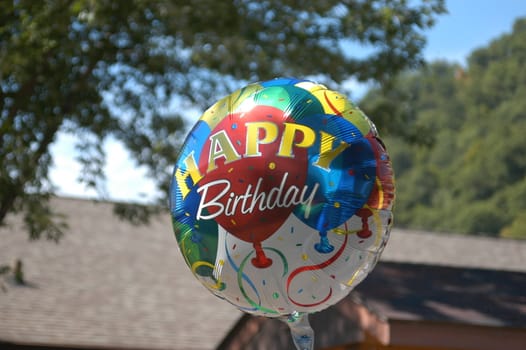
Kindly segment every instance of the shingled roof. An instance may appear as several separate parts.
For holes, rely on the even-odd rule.
[[[468,268],[475,268],[506,271],[526,272],[526,240],[501,239],[487,236],[475,236],[444,233],[432,233],[424,231],[400,230],[396,228],[392,230],[390,239],[383,253],[381,261],[386,261]]]
[[[523,350],[526,343],[526,242],[501,240],[489,238],[431,234],[423,232],[407,232],[395,230],[383,257],[371,274],[344,299],[323,311],[308,316],[314,332],[315,349],[437,349],[492,350],[498,349]],[[286,350],[294,348],[286,324],[277,320],[244,315],[219,346],[217,350],[258,350],[263,349]]]
[[[0,265],[19,259],[23,260],[26,285],[20,286],[9,280],[4,281],[5,292],[0,291],[0,343],[58,346],[74,348],[125,349],[215,349],[241,318],[242,313],[229,304],[216,298],[198,283],[186,266],[177,248],[168,213],[154,218],[149,226],[135,226],[117,219],[112,215],[113,203],[57,197],[52,203],[55,210],[68,216],[69,231],[59,244],[46,241],[29,242],[18,217],[9,217],[9,226],[0,228]],[[357,291],[371,302],[372,307],[386,308],[382,293],[368,295],[365,291],[377,288],[378,279],[394,277],[392,267],[423,265],[430,277],[435,267],[506,271],[523,277],[526,270],[526,242],[400,230],[394,229],[378,269],[363,284],[363,288]],[[517,283],[524,285],[524,279],[517,279]]]
[[[113,204],[74,199],[59,198],[52,201],[55,210],[69,216],[69,231],[58,244],[47,241],[28,242],[27,235],[16,218],[12,218],[10,226],[0,229],[0,264],[19,259],[23,261],[26,286],[7,283],[7,292],[0,292],[0,341],[22,344],[60,345],[74,347],[89,347],[144,349],[212,349],[242,314],[232,306],[219,300],[204,288],[192,275],[183,260],[173,236],[169,214],[154,218],[149,226],[136,226],[119,220],[112,215]]]

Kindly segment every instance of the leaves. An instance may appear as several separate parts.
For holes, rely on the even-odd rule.
[[[423,31],[432,25],[436,16],[445,11],[442,0],[408,2],[404,0],[310,1],[195,0],[188,2],[129,0],[76,0],[30,1],[3,1],[0,22],[0,224],[9,212],[24,211],[29,232],[35,237],[43,234],[54,239],[61,235],[62,227],[49,219],[52,215],[41,198],[53,192],[48,180],[48,168],[52,161],[48,148],[59,130],[78,136],[82,171],[78,179],[104,193],[104,153],[100,145],[110,136],[124,143],[139,165],[147,166],[160,188],[167,192],[171,168],[185,132],[183,121],[188,109],[203,110],[213,102],[246,82],[286,75],[317,76],[323,82],[337,85],[351,77],[387,84],[403,69],[420,65],[422,61]],[[370,55],[356,55],[347,48],[353,41],[370,50]]]
[[[457,65],[445,62],[434,62],[415,72],[406,73],[385,95],[375,90],[367,96],[362,107],[373,117],[377,111],[381,119],[381,128],[393,135],[410,135],[416,132],[421,138],[433,140],[432,147],[426,147],[418,138],[411,144],[406,143],[412,139],[407,137],[404,141],[387,139],[397,177],[397,204],[395,210],[398,225],[433,230],[521,238],[526,238],[526,233],[519,228],[526,212],[526,137],[526,103],[524,97],[526,90],[526,19],[518,19],[514,26],[514,31],[491,42],[487,47],[479,49],[472,53],[465,69]],[[419,131],[418,127],[423,127],[425,131]]]

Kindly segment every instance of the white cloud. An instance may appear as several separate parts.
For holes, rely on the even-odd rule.
[[[91,198],[96,197],[96,193],[91,189],[86,189],[84,185],[79,183],[77,179],[81,169],[80,165],[75,159],[76,151],[74,147],[75,143],[75,138],[71,135],[63,133],[58,133],[56,140],[52,145],[50,151],[53,157],[53,165],[50,170],[50,179],[53,185],[57,187],[57,194],[62,195],[80,197],[87,197]]]
[[[371,87],[371,83],[364,83],[360,82],[354,78],[350,78],[342,82],[342,84],[343,88],[350,93],[350,98],[352,102],[356,103],[361,99],[364,97],[367,92]]]
[[[154,181],[148,177],[146,167],[137,167],[132,160],[128,152],[122,144],[115,140],[111,140],[105,143],[105,148],[107,155],[105,170],[107,178],[107,187],[109,194],[112,199],[125,200],[146,201],[155,197],[159,194],[156,188]]]
[[[147,170],[143,167],[137,167],[122,144],[112,139],[105,142],[104,147],[106,154],[106,164],[104,170],[107,178],[106,185],[107,194],[109,200],[147,202],[158,195],[154,181],[147,176]],[[97,198],[97,193],[92,189],[87,189],[84,184],[79,183],[77,179],[81,170],[81,165],[74,159],[79,152],[74,148],[76,140],[74,135],[63,133],[59,133],[57,139],[51,148],[54,164],[50,170],[50,179],[53,185],[57,187],[57,194],[67,196],[86,198]]]

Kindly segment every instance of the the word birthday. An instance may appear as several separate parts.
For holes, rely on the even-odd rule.
[[[261,212],[278,208],[286,208],[299,205],[305,205],[304,218],[309,219],[310,211],[319,183],[315,184],[309,194],[307,184],[301,190],[298,186],[292,185],[285,189],[288,173],[285,173],[279,186],[271,188],[269,191],[260,191],[263,180],[263,178],[259,178],[254,188],[249,184],[243,194],[240,194],[230,191],[231,185],[230,181],[223,179],[212,181],[200,187],[197,192],[202,194],[197,212],[196,220],[209,220],[221,215],[228,216],[234,216],[240,214],[252,214],[256,208]],[[220,192],[212,198],[208,198],[208,192],[211,187],[219,187]],[[226,202],[222,199],[228,195]],[[208,210],[206,213],[204,209]]]

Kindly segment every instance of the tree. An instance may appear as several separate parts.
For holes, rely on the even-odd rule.
[[[184,129],[183,110],[193,107],[201,109],[244,82],[286,75],[317,76],[323,82],[337,86],[352,77],[361,81],[372,80],[386,85],[400,70],[421,65],[425,30],[433,25],[435,17],[445,11],[443,0],[430,0],[408,4],[405,0],[315,1],[274,0],[262,1],[238,0],[225,1],[203,0],[186,1],[104,0],[52,0],[46,1],[2,0],[0,18],[0,224],[9,212],[22,211],[31,237],[59,238],[64,230],[46,201],[53,191],[48,179],[48,170],[52,160],[48,149],[59,130],[77,135],[83,168],[79,179],[87,185],[98,189],[104,181],[102,140],[110,136],[123,142],[140,165],[146,165],[159,186],[167,192],[171,169]],[[363,58],[353,57],[345,48],[352,42],[365,46],[370,54]],[[140,221],[147,219],[147,211],[141,214],[129,207],[121,207],[121,214]],[[169,107],[177,100],[177,107]]]
[[[409,144],[404,140],[390,138],[385,140],[390,150],[397,178],[397,200],[395,215],[398,225],[408,227],[441,231],[519,238],[526,238],[526,232],[523,228],[526,210],[526,141],[524,137],[526,131],[526,102],[524,98],[526,91],[526,17],[515,22],[512,33],[501,36],[469,55],[467,67],[445,62],[433,62],[423,68],[403,74],[386,95],[379,94],[379,90],[371,91],[361,104],[367,112],[376,111],[381,118],[395,120],[406,135],[421,135],[425,142]],[[406,99],[404,103],[400,103],[400,96]],[[408,140],[419,140],[415,137]]]

